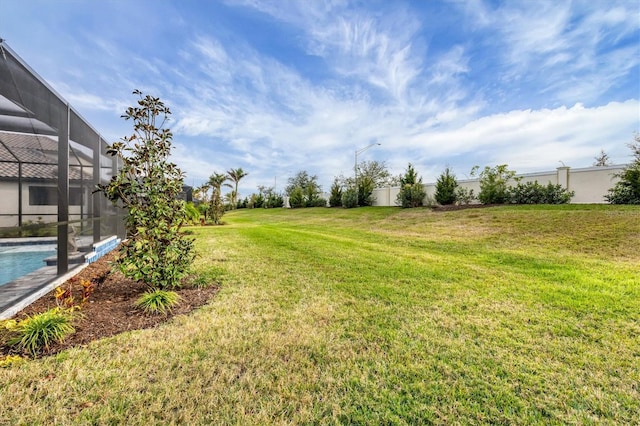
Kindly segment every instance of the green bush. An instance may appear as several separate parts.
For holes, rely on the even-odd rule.
[[[288,178],[288,184],[285,189],[285,193],[289,198],[289,204],[291,208],[310,207],[318,206],[321,192],[321,186],[317,183],[318,177],[314,175],[310,175],[305,171],[300,171],[295,176]]]
[[[463,187],[458,186],[455,192],[456,202],[460,204],[467,205],[476,199],[473,189],[470,189]]]
[[[456,193],[456,189],[458,186],[456,177],[450,170],[448,166],[438,178],[436,184],[435,201],[442,205],[454,204],[457,200]]]
[[[635,143],[627,145],[633,151],[634,160],[630,165],[624,168],[622,172],[616,175],[620,179],[613,188],[609,189],[608,194],[604,197],[610,204],[640,204],[640,135],[636,134],[635,139]]]
[[[524,184],[520,182],[514,187],[509,188],[511,203],[520,204],[567,204],[574,195],[574,191],[569,191],[561,186],[550,183],[544,186],[536,182],[528,182]]]
[[[545,202],[545,196],[544,187],[536,181],[534,182],[519,183],[514,187],[510,187],[510,198],[512,203],[519,204],[540,204]]]
[[[327,205],[327,200],[323,198],[319,197],[306,202],[304,207],[326,207]]]
[[[264,205],[265,208],[279,208],[284,206],[284,199],[282,195],[274,193],[270,193],[265,202]]]
[[[426,193],[421,179],[413,167],[409,162],[406,172],[400,179],[400,190],[397,197],[397,203],[404,208],[422,207]]]
[[[201,216],[200,211],[192,202],[187,202],[185,205],[185,210],[187,218],[187,219],[190,223],[195,224],[199,222]]]
[[[338,207],[342,205],[342,199],[343,191],[342,187],[337,179],[335,179],[332,185],[330,194],[329,203],[330,207]]]
[[[493,167],[486,166],[479,175],[480,191],[478,195],[479,201],[483,204],[503,204],[510,202],[510,194],[508,182],[515,176],[515,171],[508,170],[508,165],[504,164]],[[476,175],[477,165],[472,171],[472,175]]]
[[[289,204],[291,208],[298,208],[305,207],[305,197],[304,193],[303,188],[298,186],[292,189],[289,196]]]
[[[67,335],[75,332],[72,322],[72,312],[58,307],[13,323],[15,325],[9,329],[14,336],[7,342],[12,346],[16,346],[32,355],[35,355],[43,350],[49,350],[50,344],[63,342]]]
[[[363,176],[358,179],[358,191],[357,206],[371,206],[373,203],[372,195],[375,185],[373,179],[367,176]]]
[[[171,311],[171,309],[177,305],[181,299],[177,292],[158,289],[148,291],[141,296],[135,303],[137,307],[142,309],[146,314],[166,314]]]
[[[354,208],[358,206],[357,197],[357,193],[355,189],[354,188],[350,188],[344,191],[343,190],[342,199],[342,207],[345,208]]]
[[[571,198],[575,195],[575,191],[569,191],[558,184],[555,185],[549,182],[548,185],[544,187],[544,204],[566,204],[570,202]]]

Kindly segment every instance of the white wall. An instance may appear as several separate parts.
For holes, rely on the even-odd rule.
[[[18,186],[17,182],[0,182],[0,216],[0,227],[18,227]],[[30,221],[36,222],[40,220],[45,223],[57,221],[57,205],[29,205],[29,186],[34,184],[27,182],[22,184],[22,204],[23,222]],[[76,220],[81,219],[81,206],[77,205],[69,205],[69,220]],[[85,198],[85,215],[88,210],[91,198],[87,188]],[[53,185],[36,184],[38,186],[51,186]]]
[[[571,204],[606,203],[604,197],[620,178],[613,176],[621,172],[625,165],[614,165],[616,166],[595,167],[572,169],[568,167],[560,167],[554,171],[541,172],[517,175],[523,183],[536,181],[542,185],[553,184],[559,184],[564,188],[576,193],[571,200]],[[373,191],[373,206],[395,206],[400,187],[387,187],[385,188],[378,188]],[[458,180],[458,186],[474,191],[476,197],[480,190],[479,179]],[[428,183],[424,185],[427,195],[424,202],[433,201],[435,196],[436,183]],[[511,181],[510,185],[515,185],[516,181]]]

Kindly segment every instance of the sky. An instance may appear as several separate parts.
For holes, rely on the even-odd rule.
[[[135,104],[134,89],[161,98],[170,109],[174,148],[171,159],[186,173],[186,184],[199,186],[213,173],[241,167],[249,175],[240,182],[241,198],[256,192],[259,185],[283,190],[288,178],[303,170],[316,177],[326,192],[336,176],[352,176],[356,150],[360,161],[384,161],[393,176],[403,173],[410,162],[426,182],[432,182],[449,166],[460,180],[468,178],[471,168],[506,164],[519,173],[553,170],[563,164],[574,168],[591,167],[602,149],[615,165],[632,161],[627,145],[640,129],[640,2],[636,0],[407,1],[269,0],[84,0],[0,0],[0,37],[110,142],[131,134],[131,124],[120,117],[128,106]]]

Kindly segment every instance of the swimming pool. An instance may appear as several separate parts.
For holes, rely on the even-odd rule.
[[[1,286],[18,278],[45,266],[44,258],[56,255],[56,244],[40,244],[42,245],[0,246],[0,286]]]

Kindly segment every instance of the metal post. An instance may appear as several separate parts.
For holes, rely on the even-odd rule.
[[[18,160],[18,227],[22,229],[23,221],[23,195],[22,191],[23,191],[22,168],[22,162]]]
[[[58,188],[58,206],[57,265],[57,271],[58,275],[62,275],[68,271],[68,259],[69,225],[68,226],[69,214],[69,139],[70,117],[70,108],[68,103],[61,115],[58,131],[58,180],[57,184]]]
[[[100,198],[102,194],[96,193],[92,193],[92,207],[93,229],[93,242],[96,243],[101,240],[101,207]],[[93,148],[93,179],[94,189],[96,189],[98,184],[100,184],[101,168],[101,138],[97,137],[97,143]]]

